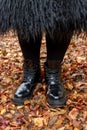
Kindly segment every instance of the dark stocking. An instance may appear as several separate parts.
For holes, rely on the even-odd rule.
[[[24,37],[18,34],[19,43],[23,54],[25,60],[32,60],[34,63],[38,63],[40,60],[40,52],[41,40],[42,38],[43,37],[39,36],[35,39],[34,40],[31,36],[28,42],[25,38],[25,40],[22,38]]]
[[[73,32],[56,32],[58,33],[54,33],[54,37],[52,38],[50,38],[49,34],[46,35],[46,39],[47,51],[47,60],[56,60],[62,62],[63,59],[66,51],[67,49],[73,34]]]

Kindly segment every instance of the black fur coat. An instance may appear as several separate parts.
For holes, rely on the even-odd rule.
[[[62,31],[67,30],[65,31],[72,30],[80,32],[82,29],[87,32],[87,0],[0,0],[0,33],[4,33],[7,31],[11,28],[17,31],[19,31],[27,37],[30,35],[31,35],[34,37],[44,32],[49,32],[51,35],[55,30],[59,31]]]

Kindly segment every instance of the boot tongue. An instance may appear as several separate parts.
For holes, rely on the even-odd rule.
[[[60,61],[52,60],[48,60],[47,62],[47,66],[52,69],[58,69],[60,65]]]

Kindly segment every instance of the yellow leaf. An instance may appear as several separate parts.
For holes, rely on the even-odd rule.
[[[74,130],[79,130],[79,129],[75,127]]]
[[[41,117],[37,117],[39,118],[35,118],[33,119],[35,126],[42,127],[43,125],[43,118]]]
[[[0,110],[2,111],[0,112],[2,116],[6,111],[6,109],[2,109],[4,110]]]

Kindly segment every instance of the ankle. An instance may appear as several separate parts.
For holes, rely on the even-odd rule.
[[[55,60],[47,60],[46,65],[47,63],[48,68],[53,69],[61,69],[61,61]]]
[[[39,61],[37,62],[34,61],[29,59],[24,59],[23,69],[24,68],[29,69],[27,68],[31,69],[36,68],[40,68],[40,62]]]

